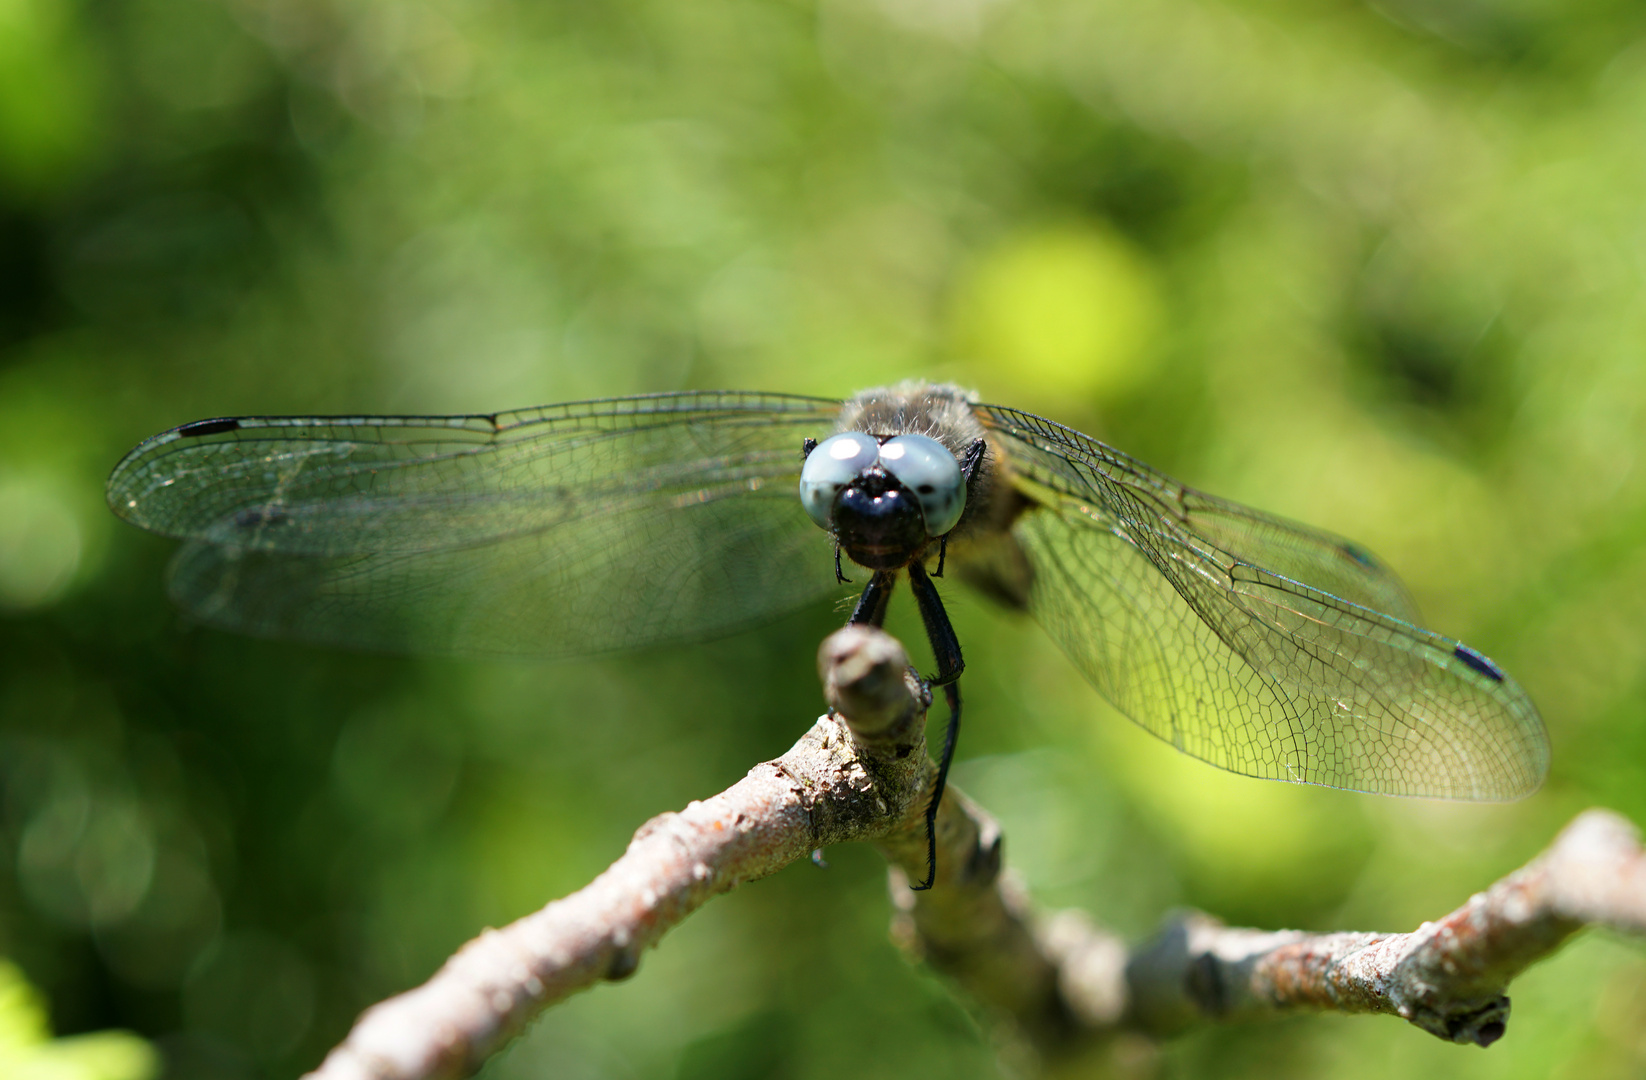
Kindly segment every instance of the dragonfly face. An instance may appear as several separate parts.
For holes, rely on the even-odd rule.
[[[920,557],[934,540],[942,538],[959,522],[965,507],[966,477],[961,464],[941,442],[917,433],[876,436],[861,432],[842,432],[815,446],[808,440],[799,488],[802,505],[817,524],[834,534],[843,551],[856,563],[873,570],[901,569]]]
[[[1145,728],[1192,756],[1246,775],[1392,794],[1497,800],[1534,791],[1548,767],[1547,735],[1527,695],[1500,667],[1463,643],[1422,628],[1402,585],[1382,563],[1344,539],[1196,491],[1087,436],[1027,412],[979,403],[956,387],[914,383],[835,400],[730,392],[673,394],[565,404],[494,415],[441,417],[253,417],[193,423],[144,441],[116,467],[108,485],[111,507],[134,524],[184,540],[169,576],[173,599],[205,622],[244,632],[379,649],[470,654],[578,655],[728,633],[840,592],[826,538],[796,492],[828,437],[853,432],[875,443],[877,460],[822,499],[845,554],[878,575],[907,575],[927,617],[920,579],[947,553],[955,571],[1030,611],[1098,691]],[[952,527],[883,458],[897,435],[934,439],[966,479]],[[804,463],[796,448],[820,440]],[[889,582],[873,600],[883,614]]]

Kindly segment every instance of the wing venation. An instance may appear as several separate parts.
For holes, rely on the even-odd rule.
[[[110,505],[137,525],[187,541],[173,563],[169,590],[183,607],[214,625],[252,633],[384,649],[467,654],[575,655],[718,634],[774,616],[835,589],[828,545],[795,498],[803,438],[831,432],[840,403],[780,395],[697,392],[568,404],[488,416],[416,417],[254,417],[195,423],[145,441],[117,466],[109,482]]]
[[[1194,491],[1091,438],[1016,410],[980,406],[1016,483],[1030,504],[1012,529],[1034,569],[1028,606],[1093,684],[1143,727],[1197,758],[1241,774],[1390,794],[1493,800],[1516,798],[1537,788],[1548,768],[1548,736],[1524,690],[1460,643],[1415,626],[1412,605],[1397,578],[1365,550],[1345,540]]]

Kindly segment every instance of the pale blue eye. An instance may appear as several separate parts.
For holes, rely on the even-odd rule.
[[[915,496],[921,507],[929,536],[938,537],[950,531],[960,519],[965,505],[965,482],[957,459],[941,442],[923,435],[907,434],[889,439],[879,447],[879,460],[882,467]]]
[[[808,515],[823,529],[832,529],[832,511],[835,498],[840,491],[876,462],[880,449],[875,439],[865,433],[845,432],[828,438],[813,449],[804,462],[799,487],[800,497]]]

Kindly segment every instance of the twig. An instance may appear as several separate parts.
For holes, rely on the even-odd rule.
[[[963,995],[1010,1028],[1015,1043],[1042,1057],[1067,1055],[1121,1031],[1163,1036],[1197,1023],[1251,1019],[1301,1010],[1394,1013],[1447,1040],[1488,1045],[1505,1032],[1508,982],[1586,924],[1646,933],[1646,859],[1632,825],[1610,813],[1592,810],[1578,817],[1543,855],[1444,918],[1407,934],[1267,932],[1229,928],[1197,911],[1175,916],[1155,940],[1134,951],[1075,911],[1040,918],[1001,864],[1001,833],[995,822],[951,786],[938,817],[938,877],[930,892],[909,892],[908,879],[924,875],[926,848],[922,810],[936,771],[924,749],[923,725],[929,697],[913,677],[901,645],[878,630],[851,626],[826,640],[818,664],[832,709],[782,758],[758,766],[730,790],[642,825],[622,857],[584,889],[466,945],[423,986],[372,1007],[310,1080],[423,1080],[470,1075],[545,1008],[594,983],[633,975],[643,950],[712,897],[773,872],[821,847],[853,840],[875,841],[893,864],[894,936],[905,949],[951,979]]]
[[[1504,992],[1514,978],[1588,924],[1646,934],[1646,857],[1634,826],[1611,811],[1590,810],[1578,816],[1542,855],[1446,916],[1409,933],[1310,933],[1231,928],[1200,912],[1182,912],[1152,941],[1134,951],[1075,911],[1036,921],[1008,877],[995,886],[904,900],[895,936],[911,952],[954,979],[963,993],[1008,1015],[1038,1053],[1048,1056],[1069,1052],[1097,1036],[1123,1031],[1163,1037],[1199,1023],[1250,1020],[1299,1011],[1393,1014],[1449,1041],[1487,1046],[1504,1034],[1510,1003]],[[979,814],[980,830],[994,825]]]
[[[314,1080],[415,1080],[468,1076],[519,1033],[541,1010],[600,980],[619,980],[635,973],[641,953],[710,898],[772,873],[826,845],[880,837],[894,830],[923,832],[923,795],[934,769],[924,748],[923,719],[930,698],[912,675],[902,646],[881,631],[849,627],[827,639],[818,659],[827,697],[840,715],[825,715],[780,759],[757,766],[744,779],[717,796],[650,820],[637,831],[624,854],[588,886],[501,930],[488,931],[462,948],[425,985],[369,1008],[348,1036],[310,1076]]]
[[[1444,1040],[1487,1046],[1503,1035],[1509,1011],[1508,984],[1536,961],[1553,953],[1571,935],[1590,923],[1636,934],[1646,932],[1646,862],[1637,831],[1623,817],[1592,809],[1576,817],[1543,854],[1444,917],[1407,934],[1269,934],[1226,928],[1203,914],[1184,915],[1127,964],[1134,993],[1126,1022],[1133,1027],[1160,1034],[1200,1019],[1250,1019],[1299,1009],[1396,1014]]]

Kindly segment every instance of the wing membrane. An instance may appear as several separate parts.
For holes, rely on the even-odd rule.
[[[653,396],[561,405],[494,416],[319,418],[251,418],[189,425],[144,442],[116,467],[109,484],[110,504],[136,525],[188,540],[174,562],[169,587],[179,604],[213,624],[246,632],[387,649],[479,654],[575,655],[726,632],[803,604],[836,588],[826,539],[807,518],[795,497],[802,437],[831,432],[839,403],[778,395],[720,393]]]
[[[1366,552],[1336,537],[1195,492],[1086,436],[1013,409],[978,407],[1001,445],[1011,477],[1032,505],[1012,528],[1034,569],[1029,608],[1099,690],[1148,730],[1195,757],[1241,774],[1383,793],[1494,800],[1523,796],[1540,783],[1548,764],[1547,736],[1524,690],[1464,645],[1411,624],[1411,605],[1397,579]]]

